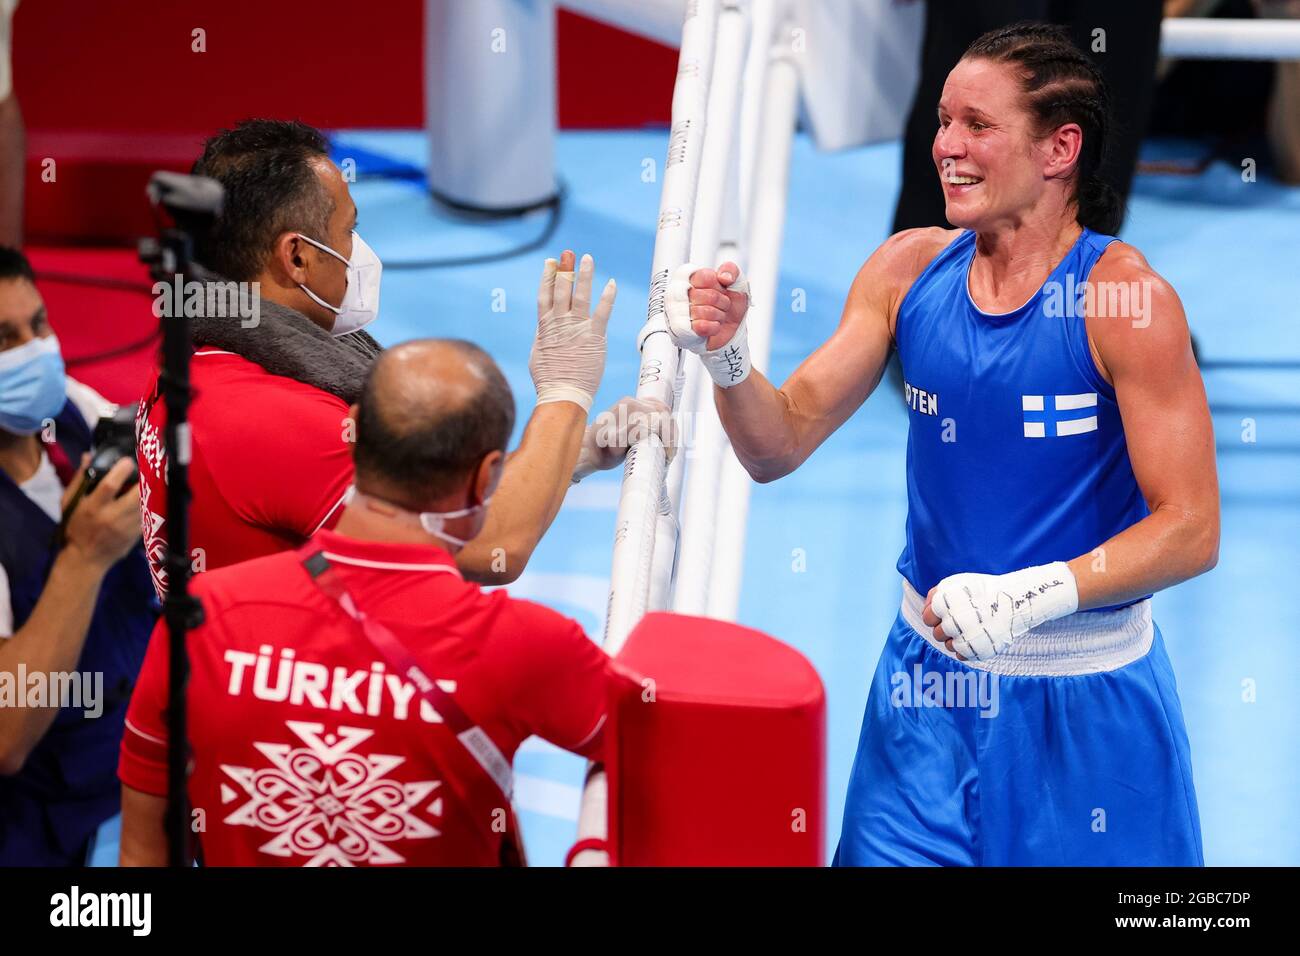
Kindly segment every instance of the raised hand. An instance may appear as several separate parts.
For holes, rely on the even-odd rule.
[[[616,296],[616,285],[613,279],[608,280],[594,309],[590,306],[595,262],[589,254],[583,256],[574,275],[575,254],[566,249],[559,262],[549,258],[545,262],[538,294],[538,327],[528,366],[537,392],[537,402],[572,401],[589,411],[603,374],[607,347],[606,330]]]
[[[665,298],[665,309],[671,335],[677,347],[700,353],[719,350],[733,339],[744,319],[749,305],[748,284],[736,263],[728,261],[714,269],[687,263],[674,272],[669,282]]]
[[[748,349],[745,319],[749,303],[749,284],[736,263],[728,261],[713,269],[685,263],[671,274],[664,296],[664,307],[669,336],[676,347],[699,354],[714,383],[724,389],[734,387],[747,380],[751,366]]]
[[[706,348],[711,351],[720,348],[730,340],[745,317],[749,303],[748,291],[737,291],[733,287],[741,276],[739,265],[729,261],[721,264],[716,270],[707,268],[696,270],[690,275],[689,297],[692,331],[706,339]]]

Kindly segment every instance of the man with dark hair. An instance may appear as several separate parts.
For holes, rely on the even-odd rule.
[[[190,408],[193,566],[198,572],[296,547],[319,528],[333,526],[353,478],[349,405],[359,398],[364,377],[381,348],[363,329],[378,315],[382,263],[356,233],[357,209],[323,135],[298,121],[250,120],[210,138],[193,170],[220,182],[226,194],[222,214],[197,238],[194,277],[207,283],[205,314],[192,318],[194,402]],[[559,263],[547,259],[539,299],[539,323],[530,364],[538,400],[519,445],[504,464],[497,506],[481,540],[458,556],[463,571],[475,579],[505,584],[518,576],[576,477],[621,461],[627,443],[585,424],[604,369],[607,324],[616,294],[612,279],[592,302],[593,260],[566,252]],[[137,427],[145,546],[160,594],[166,587],[163,559],[167,530],[163,404],[156,387],[143,401]],[[625,398],[623,421],[659,411],[666,431],[667,409]]]
[[[188,798],[207,820],[198,847],[208,865],[496,865],[518,837],[510,804],[509,764],[518,745],[533,733],[588,758],[600,758],[605,717],[605,654],[574,622],[552,611],[463,580],[454,560],[490,522],[487,506],[502,478],[515,404],[503,377],[488,355],[466,342],[427,339],[394,347],[377,360],[354,407],[356,486],[334,531],[321,530],[296,552],[281,553],[202,575],[194,581],[205,622],[189,636],[192,674],[187,690],[193,766]],[[121,853],[122,865],[160,865],[166,861],[167,628],[157,627],[131,705],[119,770],[124,802]]]
[[[328,189],[314,164],[329,154],[329,141],[319,130],[297,121],[251,120],[209,138],[192,172],[221,181],[231,201],[207,234],[199,237],[195,256],[211,270],[236,282],[257,280],[280,235],[298,230],[314,237],[331,236],[331,219],[339,210],[337,189]],[[341,210],[355,228],[355,205]]]
[[[93,424],[112,407],[90,388],[68,377],[28,260],[17,250],[0,247],[0,840],[0,865],[72,866],[87,863],[98,828],[117,813],[119,793],[114,770],[130,690],[158,612],[140,545],[137,496],[131,483],[131,462],[121,461],[73,509],[61,544],[55,538],[72,490],[85,475],[76,468],[90,445]]]

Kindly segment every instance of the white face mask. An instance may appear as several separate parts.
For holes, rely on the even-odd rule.
[[[486,509],[489,505],[491,500],[490,496],[481,503],[467,508],[442,513],[426,512],[416,514],[420,526],[429,534],[439,538],[458,548],[464,548],[469,541],[446,533],[443,529],[446,521],[452,519],[469,516]]]
[[[378,312],[382,264],[376,253],[353,231],[353,248],[351,260],[346,259],[333,249],[305,235],[297,234],[300,238],[345,263],[347,270],[347,287],[341,304],[336,307],[326,302],[301,283],[300,288],[319,305],[335,313],[336,317],[331,333],[337,337],[359,330],[374,321]]]
[[[358,499],[367,499],[382,504],[382,510],[396,512],[404,519],[416,523],[428,534],[441,539],[458,548],[464,548],[469,541],[446,533],[443,529],[447,520],[469,516],[486,509],[490,504],[491,496],[486,497],[480,504],[465,508],[447,512],[415,512],[407,511],[387,501],[359,493],[354,487],[349,489],[344,503],[350,503]]]

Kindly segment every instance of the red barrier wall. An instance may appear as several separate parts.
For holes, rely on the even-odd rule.
[[[147,133],[209,131],[251,115],[295,117],[324,128],[410,128],[423,126],[423,0],[382,0],[366,5],[350,0],[314,0],[309,4],[280,4],[270,0],[206,0],[202,3],[167,0],[24,0],[15,17],[14,79],[29,129],[106,130]],[[559,120],[562,127],[618,127],[668,122],[676,51],[563,10],[558,21]],[[198,27],[206,31],[206,53],[193,52],[191,32]]]
[[[309,5],[284,5],[266,0],[112,0],[29,0],[19,5],[14,24],[14,81],[27,125],[26,233],[30,241],[50,243],[123,243],[152,229],[147,209],[139,197],[150,172],[161,167],[186,172],[206,135],[249,116],[295,117],[322,128],[420,128],[423,124],[423,0],[381,0],[366,7],[351,0],[315,0]],[[561,10],[557,28],[558,114],[561,127],[624,127],[668,122],[677,51]],[[194,30],[203,29],[205,52],[195,52]],[[54,183],[41,177],[54,159]]]

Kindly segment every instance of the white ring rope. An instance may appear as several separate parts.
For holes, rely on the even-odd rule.
[[[638,337],[641,358],[637,398],[655,398],[671,406],[682,355],[668,337],[663,301],[669,274],[687,260],[703,149],[706,116],[720,0],[688,0],[683,27],[678,73],[672,100],[672,117],[652,265],[647,320]],[[616,522],[610,593],[603,644],[608,653],[615,655],[648,606],[653,579],[662,577],[667,559],[663,550],[655,562],[656,533],[663,530],[670,539],[660,548],[675,547],[675,521],[660,521],[661,503],[665,503],[666,452],[657,435],[636,442],[627,454]],[[603,769],[593,767],[584,790],[578,825],[579,838],[606,837],[609,792]],[[574,865],[607,865],[607,853],[587,850],[575,856]]]
[[[1265,20],[1192,18],[1167,18],[1162,22],[1160,54],[1168,57],[1210,59],[1281,60],[1300,59],[1300,19],[1292,20],[1275,19]]]

